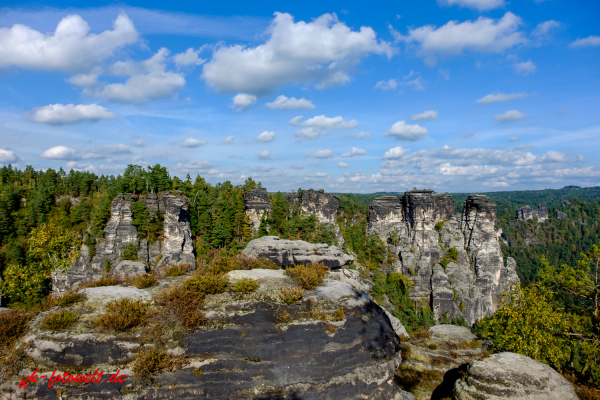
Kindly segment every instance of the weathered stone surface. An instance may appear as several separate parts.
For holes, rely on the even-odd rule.
[[[86,303],[93,304],[104,305],[110,301],[115,300],[119,300],[124,298],[128,298],[134,300],[141,300],[145,302],[148,302],[152,300],[151,294],[145,289],[138,289],[134,287],[110,286],[105,286],[103,287],[99,287],[82,289],[80,292],[87,296]]]
[[[399,237],[405,234],[405,228],[403,225],[403,214],[402,207],[400,200],[397,196],[383,196],[374,199],[369,208],[369,216],[367,230],[367,234],[371,236],[377,233],[384,242],[387,243],[390,235],[394,230]]]
[[[400,321],[400,320],[386,310],[382,308],[389,319],[390,323],[394,330],[397,335],[402,338],[408,338],[409,336],[407,331],[403,324]]]
[[[537,217],[539,222],[545,222],[548,218],[548,207],[544,204],[539,204],[537,210],[530,209],[532,207],[527,206],[517,209],[516,214],[516,219],[525,221]]]
[[[189,199],[184,196],[182,192],[176,191],[171,192],[166,191],[159,196],[159,204],[160,210],[164,215],[164,240],[161,246],[161,252],[165,259],[160,261],[158,268],[168,265],[172,262],[183,262],[181,260],[186,260],[193,264],[194,257],[193,252],[194,252],[193,241],[191,237],[191,229],[189,211]]]
[[[443,341],[464,342],[468,343],[473,341],[477,339],[475,335],[466,327],[446,324],[441,324],[439,325],[434,325],[433,327],[429,328],[428,332],[431,333],[431,338]]]
[[[129,276],[133,276],[140,275],[146,273],[146,263],[140,261],[136,261],[122,260],[110,271],[116,274],[120,274],[122,277]]]
[[[266,236],[261,238],[252,240],[247,245],[242,253],[248,256],[258,258],[267,258],[279,265],[285,267],[295,264],[321,263],[330,268],[338,268],[350,264],[354,261],[354,257],[343,253],[337,247],[324,244],[314,244],[303,241],[284,240],[276,236]]]
[[[558,219],[564,219],[568,218],[568,215],[565,213],[557,210],[556,213],[557,220]]]
[[[372,288],[374,284],[370,281],[365,279],[360,278],[360,273],[356,270],[349,269],[345,268],[342,268],[337,270],[331,271],[328,276],[331,279],[335,279],[347,283],[351,285],[358,291],[366,293]]]
[[[574,400],[578,398],[571,384],[557,372],[547,365],[519,354],[511,353],[499,353],[483,360],[470,363],[467,369],[467,374],[456,382],[454,389],[454,396],[455,400],[503,399],[536,400]]]
[[[244,193],[244,198],[245,212],[249,219],[251,228],[254,233],[258,231],[261,220],[265,212],[269,215],[271,211],[271,204],[268,200],[268,193],[266,188],[255,188]]]

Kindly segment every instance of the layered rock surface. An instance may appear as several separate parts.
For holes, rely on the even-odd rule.
[[[519,282],[513,258],[509,258],[504,266],[499,240],[500,232],[495,228],[496,218],[496,209],[486,196],[472,195],[467,199],[462,215],[456,215],[453,198],[446,194],[435,194],[430,190],[415,190],[404,193],[400,200],[390,195],[375,199],[370,207],[368,234],[377,232],[383,240],[389,241],[392,231],[398,235],[397,246],[390,245],[388,249],[399,257],[392,267],[408,276],[413,283],[410,293],[412,299],[430,304],[437,320],[463,318],[470,324],[495,311],[501,293],[508,290],[511,282]]]
[[[244,193],[244,198],[245,212],[249,219],[249,223],[253,233],[257,232],[260,226],[261,220],[265,212],[268,216],[271,211],[271,205],[268,199],[268,193],[266,188],[255,188]]]
[[[345,254],[336,247],[325,244],[315,244],[299,240],[289,240],[281,239],[276,236],[266,236],[250,241],[243,251],[243,255],[256,258],[266,258],[283,267],[295,264],[300,264],[321,263],[330,268],[339,268],[343,266],[349,265],[354,261],[354,257],[349,255]]]
[[[166,191],[160,194],[149,194],[142,198],[132,194],[119,194],[111,203],[111,216],[104,230],[104,238],[95,246],[95,255],[91,257],[89,248],[83,244],[79,257],[68,270],[55,272],[52,276],[54,292],[60,294],[74,288],[81,283],[98,279],[108,272],[112,274],[131,275],[137,275],[155,268],[161,268],[174,263],[185,263],[194,264],[194,250],[189,215],[189,200],[179,191]],[[139,200],[143,202],[151,215],[158,211],[164,216],[164,233],[155,243],[148,243],[147,239],[138,240],[138,233],[136,227],[132,225],[133,213],[133,203]],[[134,244],[138,250],[138,261],[123,260],[121,256],[127,244]]]
[[[543,222],[547,220],[549,215],[547,206],[544,204],[539,204],[537,211],[528,206],[522,207],[516,210],[516,219],[524,221],[537,217],[539,222]]]

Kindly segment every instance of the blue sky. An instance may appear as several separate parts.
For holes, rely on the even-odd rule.
[[[4,1],[0,13],[0,163],[23,167],[76,169],[117,175],[129,164],[161,164],[180,177],[199,174],[212,183],[228,180],[239,184],[250,175],[272,191],[313,187],[338,192],[402,191],[415,187],[454,192],[557,188],[567,185],[593,186],[600,185],[600,24],[600,3],[593,1],[426,0],[373,6],[367,2],[307,2],[282,6],[282,2],[220,2],[179,6],[164,2],[122,3],[89,2],[44,4]]]

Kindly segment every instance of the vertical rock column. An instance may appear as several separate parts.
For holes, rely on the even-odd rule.
[[[249,217],[251,229],[254,235],[258,231],[262,217],[265,212],[269,215],[271,212],[271,205],[268,199],[268,193],[266,188],[256,188],[245,192],[244,196],[245,214]]]

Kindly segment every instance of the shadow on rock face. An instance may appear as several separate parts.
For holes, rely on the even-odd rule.
[[[442,383],[434,390],[430,400],[441,400],[445,398],[452,398],[453,393],[453,389],[456,381],[458,380],[466,373],[468,364],[465,364],[450,370],[445,373]]]

